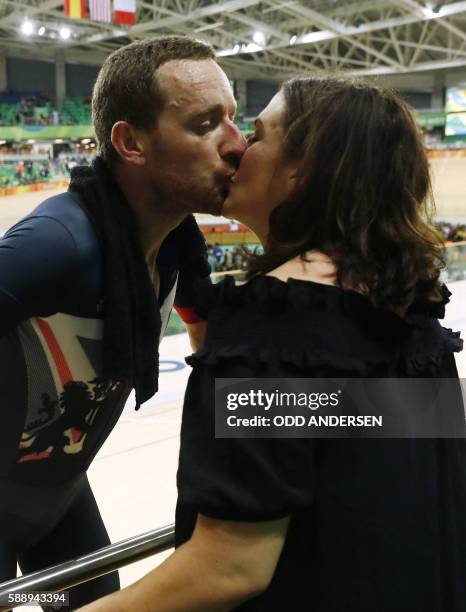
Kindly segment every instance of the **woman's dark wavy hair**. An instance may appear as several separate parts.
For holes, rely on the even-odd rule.
[[[392,91],[368,82],[343,78],[298,78],[285,83],[282,89],[286,102],[284,152],[287,157],[299,159],[298,187],[292,198],[276,207],[270,216],[270,231],[263,255],[251,258],[250,276],[260,272],[267,272],[288,260],[309,250],[317,249],[332,257],[337,267],[337,284],[343,288],[361,290],[368,295],[375,306],[403,312],[414,302],[440,301],[439,273],[444,264],[444,245],[440,235],[430,223],[434,209],[427,156],[409,106]]]

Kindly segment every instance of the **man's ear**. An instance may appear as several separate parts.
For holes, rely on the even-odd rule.
[[[122,160],[134,165],[141,166],[146,163],[146,158],[144,154],[144,150],[140,133],[135,130],[128,122],[122,121],[118,121],[113,125],[111,133],[111,141],[114,148],[122,159]]]

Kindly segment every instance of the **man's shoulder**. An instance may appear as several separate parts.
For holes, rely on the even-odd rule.
[[[29,214],[8,230],[0,242],[0,257],[2,266],[2,281],[12,296],[19,296],[18,300],[32,308],[34,312],[56,312],[66,302],[66,312],[95,312],[95,304],[101,294],[102,255],[97,235],[92,222],[80,205],[69,193],[63,193],[46,199]],[[37,299],[44,294],[44,301],[40,301],[41,309],[38,308]],[[50,301],[50,296],[59,298],[59,304],[55,301]]]
[[[25,217],[25,219],[40,218],[50,218],[55,219],[66,226],[77,224],[92,226],[91,222],[87,214],[79,203],[78,199],[68,191],[49,197],[43,201]]]
[[[24,234],[23,230],[27,230],[28,243],[47,244],[47,249],[55,244],[63,244],[66,240],[83,260],[94,259],[100,252],[99,243],[95,228],[90,218],[75,196],[67,191],[46,199],[27,215],[7,231],[4,237],[6,239],[13,239]]]
[[[17,224],[12,229],[18,228],[22,225],[35,226],[39,225],[44,227],[49,224],[53,227],[58,225],[61,226],[74,241],[79,251],[86,253],[90,251],[94,251],[99,248],[98,241],[95,228],[88,214],[80,204],[76,196],[67,191],[47,198]]]

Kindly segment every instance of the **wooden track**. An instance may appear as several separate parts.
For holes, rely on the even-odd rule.
[[[438,216],[463,217],[466,224],[466,185],[465,181],[466,173],[466,157],[459,157],[457,158],[434,158],[430,160],[434,195]]]
[[[63,189],[48,189],[38,192],[33,192],[14,195],[0,196],[0,228],[6,230],[23,217],[28,214],[41,202],[47,198],[63,192]]]

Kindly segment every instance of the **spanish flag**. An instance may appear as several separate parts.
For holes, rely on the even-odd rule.
[[[64,7],[64,12],[65,16],[75,19],[83,19],[87,17],[87,13],[86,0],[65,0]]]

